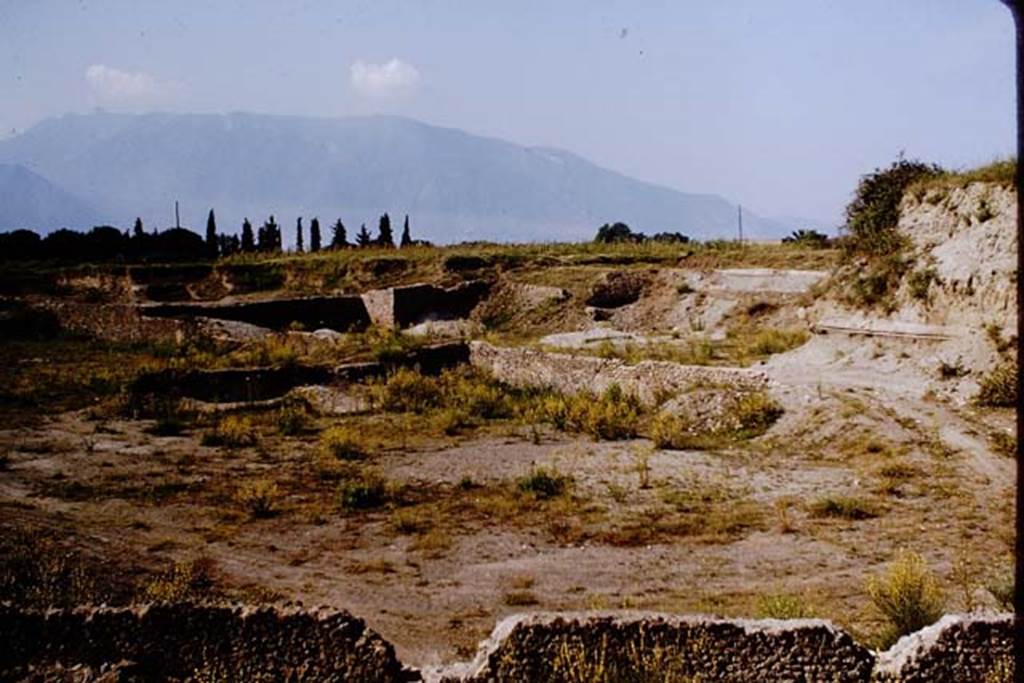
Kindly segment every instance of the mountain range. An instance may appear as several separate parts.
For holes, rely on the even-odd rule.
[[[45,232],[61,227],[84,229],[101,222],[127,228],[140,215],[148,228],[174,225],[174,200],[181,201],[183,225],[204,228],[208,209],[215,209],[221,231],[236,232],[245,216],[257,224],[273,213],[289,236],[296,217],[319,217],[325,225],[340,217],[353,234],[362,222],[375,229],[377,217],[387,210],[399,222],[409,213],[414,237],[444,243],[471,240],[518,241],[568,241],[591,238],[602,223],[621,221],[642,232],[680,232],[694,238],[732,237],[736,233],[737,204],[716,195],[687,193],[627,177],[562,150],[521,145],[393,116],[322,118],[252,114],[122,114],[95,112],[47,119],[0,145],[0,230],[25,227]],[[744,234],[756,238],[779,238],[797,226],[764,219],[744,209]]]

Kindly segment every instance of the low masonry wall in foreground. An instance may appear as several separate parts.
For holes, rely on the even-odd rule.
[[[127,608],[85,608],[44,612],[0,608],[0,680],[32,680],[29,666],[84,665],[95,671],[127,660],[133,680],[304,681],[351,681],[388,682],[406,680],[392,646],[366,627],[363,621],[345,612],[266,608],[253,609],[181,604]]]
[[[707,384],[748,391],[768,388],[770,380],[765,373],[750,369],[687,365],[664,361],[643,361],[630,365],[621,360],[541,351],[522,347],[498,347],[485,342],[473,341],[470,345],[470,364],[486,370],[498,380],[514,386],[529,387],[546,387],[565,394],[574,394],[586,391],[599,393],[616,384],[627,393],[634,394],[642,401],[649,404],[657,403],[659,399],[696,385]]]
[[[948,616],[932,626],[904,638],[887,651],[879,654],[855,642],[848,633],[824,620],[736,620],[636,612],[539,613],[515,615],[500,622],[473,661],[421,671],[401,666],[392,646],[350,613],[335,610],[267,607],[254,608],[185,604],[161,604],[128,608],[89,608],[43,611],[0,607],[0,680],[45,680],[37,675],[63,666],[99,671],[119,665],[136,680],[427,681],[436,683],[592,681],[596,682],[662,680],[684,683],[921,683],[1009,683],[1012,651],[1012,616]]]

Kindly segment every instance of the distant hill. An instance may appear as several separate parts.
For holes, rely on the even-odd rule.
[[[319,216],[324,224],[341,217],[352,234],[362,222],[375,229],[376,216],[387,210],[400,223],[403,214],[410,213],[414,237],[444,242],[478,239],[509,241],[590,239],[602,223],[620,221],[644,232],[679,231],[696,238],[729,237],[735,234],[736,204],[715,195],[686,193],[640,181],[602,168],[563,150],[527,147],[396,117],[382,116],[329,119],[271,115],[125,114],[95,113],[49,119],[0,144],[0,161],[25,165],[96,205],[105,220],[126,227],[140,214],[148,226],[171,224],[174,199],[181,200],[184,224],[203,225],[208,208],[215,208],[221,229],[235,232],[246,215],[255,223],[273,212],[290,238],[296,216]],[[779,237],[788,232],[780,225],[744,212],[744,231],[752,237]],[[28,213],[11,218],[46,229],[58,225]]]
[[[100,221],[101,213],[83,200],[53,184],[45,178],[18,164],[0,164],[0,231],[43,226],[50,228],[85,225],[90,227]]]

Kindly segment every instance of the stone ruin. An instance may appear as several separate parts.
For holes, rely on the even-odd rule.
[[[392,645],[346,611],[292,607],[247,607],[180,603],[121,608],[95,607],[42,611],[0,606],[0,680],[72,680],[45,678],[55,672],[77,671],[76,680],[278,680],[465,683],[490,681],[631,680],[667,680],[736,683],[824,682],[831,683],[1000,683],[1012,664],[1012,616],[947,616],[938,623],[902,639],[887,652],[877,653],[859,644],[845,631],[823,620],[727,620],[705,617],[633,612],[540,613],[514,615],[499,623],[472,661],[422,671],[401,664]],[[115,672],[118,678],[100,678]]]

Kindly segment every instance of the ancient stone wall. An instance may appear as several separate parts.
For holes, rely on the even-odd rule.
[[[982,618],[957,615],[947,615],[935,624],[903,638],[879,657],[875,680],[881,683],[964,683],[970,681],[985,683],[1008,683],[1012,682],[1013,624],[1011,615]]]
[[[336,296],[331,297],[310,297],[229,303],[205,304],[166,304],[143,307],[144,315],[152,317],[205,317],[243,322],[272,329],[283,330],[297,323],[310,330],[325,328],[344,331],[365,329],[371,322],[361,296]]]
[[[87,303],[59,300],[48,300],[37,303],[38,307],[52,312],[63,329],[73,333],[86,335],[114,342],[170,342],[179,343],[185,339],[191,329],[189,321],[145,317],[135,305],[107,303]]]
[[[847,633],[822,620],[777,621],[729,621],[696,616],[653,615],[640,613],[574,614],[540,613],[511,616],[499,625],[473,662],[435,673],[442,682],[474,681],[650,680],[711,681],[726,683],[776,683],[780,681],[827,681],[831,683],[869,682],[875,658],[871,651],[855,642]]]
[[[887,652],[876,653],[854,641],[850,635],[824,620],[736,620],[636,612],[542,613],[515,615],[500,622],[472,661],[418,671],[401,666],[390,644],[349,613],[337,610],[176,604],[161,604],[131,608],[85,607],[67,610],[21,610],[0,603],[0,680],[27,680],[60,666],[98,672],[115,664],[133,680],[184,680],[428,681],[437,682],[678,680],[710,683],[803,681],[837,683],[1008,683],[1012,678],[1012,616],[947,616],[938,623],[903,639]]]
[[[470,343],[470,363],[486,370],[499,380],[515,386],[547,387],[562,393],[573,394],[585,391],[599,393],[616,384],[625,391],[637,395],[641,401],[650,404],[696,385],[713,385],[745,390],[765,389],[770,382],[766,374],[754,370],[705,366],[692,366],[663,361],[644,361],[631,365],[620,360],[540,351],[521,347],[499,347],[483,342],[475,341]]]
[[[425,321],[462,319],[468,317],[472,311],[490,291],[490,284],[483,281],[472,281],[447,289],[428,284],[418,284],[370,291],[363,294],[362,298],[370,318],[375,325],[391,328],[405,328]]]
[[[95,669],[127,660],[133,680],[242,680],[371,681],[385,682],[406,680],[392,646],[366,627],[363,621],[343,611],[309,611],[297,609],[251,608],[176,604],[129,608],[94,608],[43,612],[18,610],[0,605],[0,680],[31,680],[29,668],[82,665]]]

